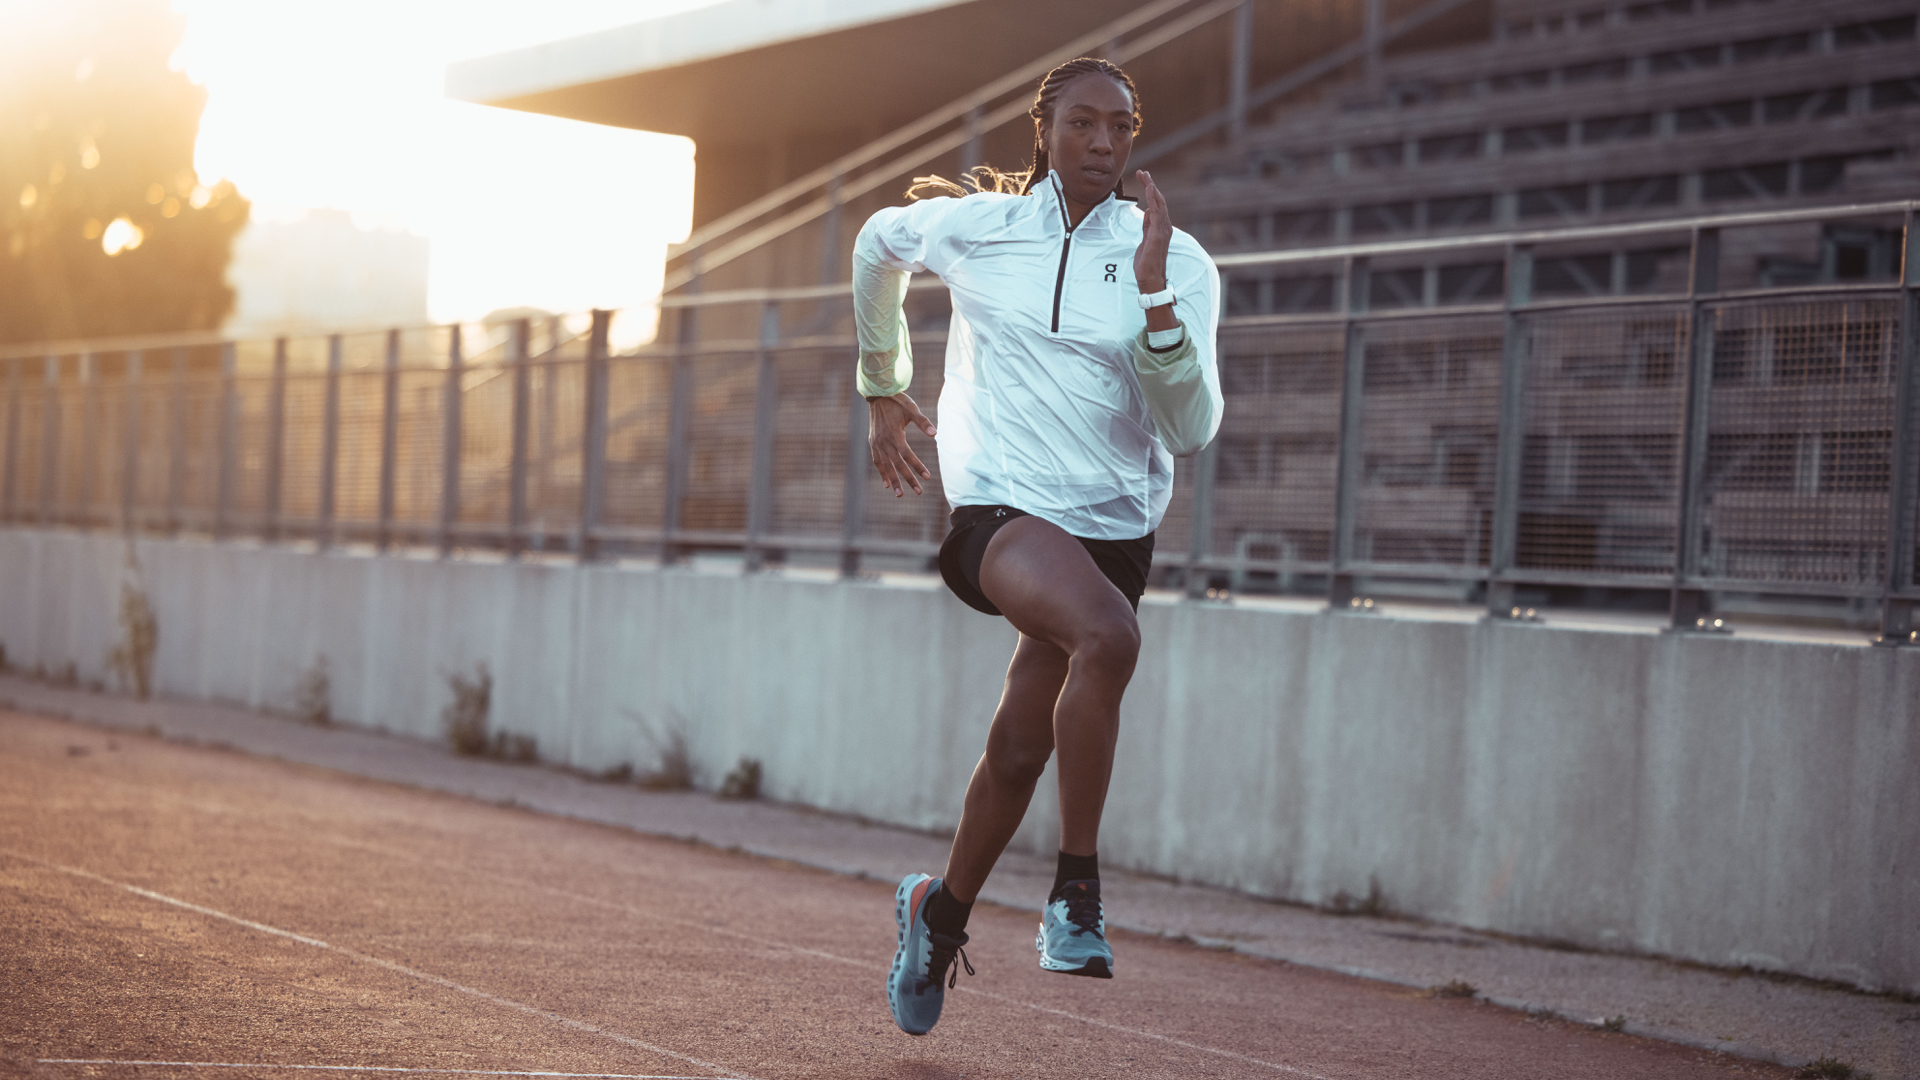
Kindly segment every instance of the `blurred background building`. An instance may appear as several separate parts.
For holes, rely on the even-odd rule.
[[[361,229],[347,211],[319,209],[287,222],[252,222],[236,239],[226,277],[236,292],[236,306],[225,327],[230,334],[255,337],[314,330],[419,325],[428,322],[429,239],[399,229]]]

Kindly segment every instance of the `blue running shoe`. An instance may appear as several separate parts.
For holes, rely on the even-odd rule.
[[[1042,968],[1049,971],[1104,979],[1112,977],[1112,952],[1105,936],[1105,926],[1100,900],[1100,882],[1096,879],[1065,882],[1061,897],[1050,902],[1045,909],[1036,942]]]
[[[941,1014],[945,990],[956,984],[959,970],[952,968],[956,955],[969,975],[975,974],[961,947],[969,940],[964,932],[955,937],[931,933],[924,920],[927,899],[940,885],[942,880],[922,874],[908,874],[896,890],[896,919],[899,930],[899,943],[888,981],[888,999],[894,1020],[901,1030],[911,1035],[923,1035],[933,1028]]]

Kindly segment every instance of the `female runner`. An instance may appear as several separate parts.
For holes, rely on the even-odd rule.
[[[934,1027],[955,971],[972,902],[1022,819],[1049,755],[1059,752],[1060,848],[1057,873],[1036,940],[1043,969],[1108,979],[1114,968],[1100,903],[1096,842],[1116,743],[1119,705],[1140,648],[1136,611],[1172,485],[1173,457],[1201,449],[1218,429],[1222,405],[1214,354],[1219,276],[1197,241],[1172,227],[1162,195],[1142,170],[1139,203],[1125,198],[1122,177],[1139,125],[1138,98],[1129,76],[1110,62],[1084,58],[1061,65],[1044,77],[1031,113],[1036,123],[1035,163],[1024,175],[976,169],[976,194],[915,202],[875,213],[855,241],[854,275],[860,389],[870,403],[870,451],[883,483],[899,497],[932,477],[905,439],[909,423],[936,439],[952,524],[938,559],[945,582],[970,607],[1009,619],[1020,634],[982,758],[971,779],[944,878],[910,874],[896,890],[899,945],[887,987],[895,1023],[916,1036]],[[953,307],[938,431],[906,392],[913,368],[901,304],[911,272],[936,272],[950,289]],[[959,186],[935,179],[916,185],[964,195]]]

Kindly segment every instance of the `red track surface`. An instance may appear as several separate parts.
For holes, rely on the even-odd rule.
[[[1169,1077],[1568,1078],[1789,1076],[1789,1071],[1348,978],[1154,939],[1117,934],[1114,981],[1074,979],[1040,972],[1031,945],[1037,913],[979,907],[970,926],[974,966],[931,1036],[911,1039],[891,1026],[882,986],[894,943],[890,883],[844,879],[811,870],[209,750],[0,713],[0,1074],[119,1077],[408,1077],[407,1069],[703,1077]]]

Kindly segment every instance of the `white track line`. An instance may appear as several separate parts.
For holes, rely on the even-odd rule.
[[[592,905],[620,911],[644,918],[667,922],[727,937],[878,972],[890,970],[885,966],[726,929],[698,921],[673,917],[527,880],[489,875],[493,880],[515,884]],[[1314,1080],[1334,1080],[1329,1077],[1296,1067],[1260,1059],[1236,1052],[1191,1042],[1171,1036],[1123,1025],[966,986],[958,986],[957,991],[1123,1033]]]
[[[576,1078],[590,1080],[713,1080],[705,1076],[674,1076],[651,1074],[578,1073],[574,1072],[386,1067],[358,1065],[331,1065],[170,1061],[101,1059],[36,1059],[40,1064],[75,1064],[99,1066],[215,1068],[324,1071],[481,1076]]]
[[[730,1070],[724,1066],[595,1026],[582,1021],[474,988],[434,974],[381,958],[182,900],[76,868],[1,848],[0,853],[71,875],[120,889],[139,896],[309,946],[333,952],[534,1017],[545,1019],[571,1029],[598,1036],[635,1048],[662,1055],[739,1080],[757,1080],[750,1076]]]

